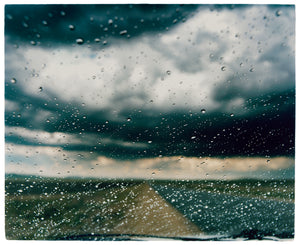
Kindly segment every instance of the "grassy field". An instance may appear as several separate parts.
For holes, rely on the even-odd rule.
[[[288,202],[294,202],[294,181],[264,181],[250,180],[228,181],[168,181],[116,180],[78,179],[62,179],[33,177],[7,176],[5,183],[5,226],[7,239],[19,240],[34,239],[49,240],[60,239],[81,234],[94,234],[125,233],[179,236],[195,235],[201,234],[201,230],[175,210],[169,203],[165,201],[151,188],[151,184],[198,190],[209,192],[277,200]]]
[[[6,222],[5,223],[7,239],[57,239],[73,235],[84,233],[108,233],[114,226],[114,224],[119,223],[127,210],[123,207],[128,205],[130,201],[130,192],[130,188],[138,183],[124,182],[120,182],[116,183],[112,182],[84,181],[78,180],[74,181],[66,180],[39,179],[33,180],[27,179],[14,181],[7,180],[6,196],[5,201]]]
[[[276,200],[290,203],[294,203],[294,180],[265,180],[243,179],[238,180],[230,180],[226,181],[218,180],[208,180],[190,181],[186,180],[184,181],[154,181],[154,183],[162,184],[166,186],[190,189],[212,193],[223,194],[237,196],[242,196],[252,198],[264,199],[271,200]]]

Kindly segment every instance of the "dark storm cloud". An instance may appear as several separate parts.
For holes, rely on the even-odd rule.
[[[10,112],[6,112],[6,126],[13,126],[38,129],[50,132],[63,132],[71,134],[77,139],[76,144],[73,141],[55,144],[67,150],[77,151],[81,150],[98,152],[107,156],[125,159],[156,156],[162,155],[167,156],[179,155],[188,156],[261,156],[294,155],[294,134],[295,128],[294,101],[294,91],[284,93],[266,96],[248,101],[247,105],[252,112],[250,116],[232,116],[220,113],[206,114],[199,112],[191,112],[179,111],[164,114],[157,112],[156,116],[146,116],[146,113],[131,112],[127,114],[128,119],[123,121],[107,121],[110,112],[100,111],[77,110],[75,105],[67,105],[56,108],[50,103],[47,109],[40,102],[40,108],[37,102],[32,100],[31,113],[20,117]],[[7,132],[6,141],[20,144],[35,145],[49,145],[48,141],[41,143],[33,138],[27,139]],[[38,114],[45,109],[50,112],[50,121],[35,121],[31,114]],[[116,141],[133,143],[128,146]],[[109,137],[113,140],[109,142],[102,140]],[[253,113],[253,107],[259,113]],[[135,146],[142,143],[141,147]],[[77,113],[78,117],[73,116]],[[86,115],[85,119],[82,115]]]
[[[102,5],[7,5],[5,9],[6,14],[5,31],[7,36],[10,37],[12,42],[24,41],[27,42],[33,41],[38,42],[44,46],[50,46],[67,43],[72,44],[76,44],[76,39],[81,38],[86,42],[94,43],[95,38],[99,42],[107,41],[108,38],[114,37],[121,38],[125,40],[129,37],[134,37],[149,32],[165,31],[167,28],[171,28],[184,21],[198,8],[198,5],[171,5],[133,4],[115,5],[106,4]]]
[[[141,52],[132,38],[146,34],[164,32],[167,28],[183,26],[187,19],[195,14],[196,5],[179,6],[169,5],[46,5],[42,6],[22,5],[18,6],[8,5],[6,9],[6,25],[5,29],[7,49],[5,94],[6,104],[5,118],[6,128],[6,142],[34,146],[58,146],[69,151],[82,151],[93,152],[113,158],[128,159],[167,156],[259,156],[294,155],[295,133],[295,72],[293,48],[286,43],[293,38],[293,33],[285,33],[285,40],[272,32],[280,21],[275,14],[276,6],[266,8],[272,22],[256,35],[263,41],[250,39],[245,33],[242,40],[230,39],[236,34],[234,29],[229,37],[204,29],[205,21],[197,23],[190,28],[196,33],[180,29],[164,43],[160,40],[155,43],[150,37],[143,45],[150,50]],[[44,77],[41,69],[40,78],[33,77],[37,65],[32,62],[43,58],[45,46],[59,48],[73,45],[79,36],[93,43],[95,38],[99,38],[101,43],[111,37],[134,43],[113,51],[119,53],[113,57],[113,52],[107,54],[108,65],[101,64],[92,71],[96,78],[87,81],[86,77],[76,79],[77,75],[83,74],[96,60],[89,57],[95,53],[88,53],[81,65],[74,66],[78,61],[70,59],[78,53],[83,56],[77,49],[62,54],[63,60],[49,58]],[[55,137],[57,132],[65,133],[68,139],[51,143],[34,136],[46,132]],[[243,43],[241,57],[234,58],[230,49],[233,42]],[[230,6],[219,6],[216,10],[230,20],[232,11],[237,8]],[[32,53],[32,56],[23,54],[25,61],[18,66],[19,59],[10,61],[10,56],[16,52]],[[32,47],[20,46],[18,50],[10,47],[11,43],[19,43],[34,41],[41,44]],[[256,48],[258,42],[266,44],[262,53],[252,52],[247,46]],[[104,99],[89,100],[97,91]],[[174,65],[170,76],[165,67]],[[25,135],[14,128],[30,130]],[[178,38],[194,40],[178,43]],[[131,62],[127,58],[129,53],[136,59]],[[259,25],[265,19],[261,16],[260,20],[254,23]],[[239,6],[244,12],[250,6]],[[263,37],[268,30],[273,36]],[[187,94],[182,100],[180,96],[181,91]],[[159,95],[167,99],[157,102]],[[155,57],[161,64],[153,65]],[[181,85],[181,73],[186,74]],[[16,83],[9,80],[14,77],[18,79]],[[43,53],[34,53],[41,47]],[[197,94],[204,102],[197,101]],[[66,76],[62,76],[60,72],[65,70]],[[163,86],[168,87],[165,96]],[[76,29],[70,30],[69,25],[73,25]],[[119,35],[123,30],[128,31],[123,35]],[[58,61],[64,64],[53,66]],[[283,26],[290,23],[285,19]],[[31,92],[29,85],[36,89]],[[159,88],[155,95],[155,86]],[[104,75],[100,72],[105,67]],[[207,102],[206,97],[212,100]],[[220,70],[224,66],[226,70]],[[83,63],[92,60],[87,64]]]

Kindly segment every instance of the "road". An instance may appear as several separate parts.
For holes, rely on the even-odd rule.
[[[264,200],[256,198],[251,198],[221,194],[208,193],[195,190],[182,189],[160,185],[151,185],[159,194],[199,227],[203,231],[209,234],[225,234],[236,235],[241,233],[242,231],[257,230],[264,234],[282,237],[286,236],[286,233],[290,235],[294,233],[294,204],[271,200]]]

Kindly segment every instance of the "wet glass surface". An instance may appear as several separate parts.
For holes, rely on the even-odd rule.
[[[294,235],[295,124],[295,5],[289,5],[119,4],[32,5],[28,4],[7,4],[5,8],[5,220],[6,239],[13,240],[228,240],[267,239],[271,240],[292,239]]]

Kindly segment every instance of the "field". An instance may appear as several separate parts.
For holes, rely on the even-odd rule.
[[[240,204],[244,200],[255,200],[249,204],[259,213],[269,205],[272,212],[279,212],[278,208],[285,211],[281,215],[293,219],[294,213],[293,207],[294,199],[294,181],[280,180],[265,181],[251,180],[221,181],[194,181],[140,180],[108,180],[86,179],[63,179],[7,175],[5,183],[5,226],[7,239],[18,240],[36,239],[41,240],[72,239],[78,239],[88,234],[124,234],[147,235],[161,237],[192,237],[221,232],[215,229],[224,226],[214,217],[217,213],[216,208],[222,204],[222,208],[226,207],[225,202],[232,200],[231,206]],[[293,223],[286,223],[278,215],[277,220],[284,224],[278,225],[273,229],[279,235],[279,228],[288,237],[293,237]],[[218,195],[219,203],[211,202]],[[231,212],[229,206],[227,211],[223,209],[222,214]],[[217,225],[208,227],[205,222]],[[235,210],[234,213],[240,217],[241,213]],[[209,204],[200,206],[199,202],[207,203]],[[241,220],[249,224],[242,215]],[[271,223],[267,220],[260,219],[264,222]],[[258,208],[256,203],[262,203]],[[195,197],[191,205],[192,196]]]

